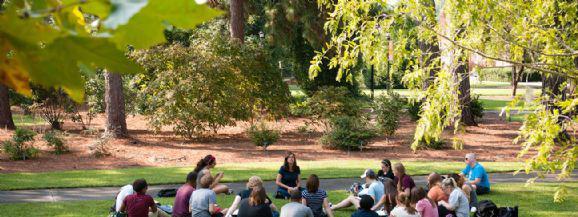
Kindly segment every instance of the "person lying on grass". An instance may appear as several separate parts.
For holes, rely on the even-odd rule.
[[[191,212],[189,211],[190,203],[189,205],[191,195],[195,191],[196,187],[197,173],[195,172],[190,172],[186,178],[186,183],[177,190],[174,202],[172,217],[191,217]]]
[[[239,192],[239,194],[235,196],[235,198],[232,204],[229,208],[227,213],[226,216],[229,217],[233,216],[233,215],[238,208],[241,201],[242,200],[250,197],[253,188],[258,187],[263,187],[263,183],[262,179],[258,176],[253,176],[251,177],[250,177],[246,185],[247,189],[243,190],[244,191]],[[277,208],[276,207],[271,200],[267,195],[266,202],[270,207],[273,213],[276,213]]]
[[[365,179],[366,185],[369,186],[365,188],[358,193],[359,196],[364,195],[368,195],[375,201],[381,199],[384,194],[384,187],[383,183],[377,180],[377,177],[374,171],[368,168],[361,177]],[[330,208],[333,210],[349,207],[353,205],[356,209],[359,208],[360,197],[354,195],[350,195],[349,197],[332,207]]]
[[[146,194],[147,188],[148,190],[148,185],[145,179],[136,179],[132,185],[134,190],[137,194],[128,195],[124,200],[121,206],[120,211],[127,214],[128,217],[168,217],[169,215],[163,212],[158,210],[156,204],[151,196]]]
[[[220,216],[224,215],[227,211],[227,209],[221,210],[216,202],[216,193],[210,189],[211,185],[214,181],[212,176],[210,174],[206,174],[201,178],[198,187],[200,187],[193,192],[190,198],[190,212],[192,213],[192,217],[205,217]]]
[[[213,155],[208,155],[203,158],[204,159],[199,160],[194,170],[198,175],[197,178],[196,183],[200,183],[200,178],[204,176],[205,175],[211,175],[211,171],[210,170],[214,168],[217,164],[216,159]],[[231,194],[232,192],[227,185],[220,184],[220,180],[223,178],[224,174],[223,172],[218,172],[213,178],[213,184],[212,182],[209,188],[209,189],[213,190],[216,194],[222,194],[220,193]]]

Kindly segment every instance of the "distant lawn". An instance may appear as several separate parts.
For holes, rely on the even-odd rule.
[[[193,170],[193,166],[189,167],[147,167],[109,170],[81,170],[38,173],[20,173],[0,174],[0,190],[36,189],[45,188],[57,188],[119,186],[129,183],[138,178],[146,178],[149,184],[169,184],[182,183],[187,173]],[[303,173],[301,177],[306,177],[313,172],[323,178],[349,178],[358,177],[365,169],[370,168],[379,169],[379,159],[372,160],[343,160],[321,161],[298,161]],[[232,164],[223,164],[217,165],[216,170],[225,172],[224,182],[231,182],[246,181],[250,176],[257,175],[266,180],[274,180],[282,162],[258,162],[254,163]],[[463,162],[433,162],[403,161],[409,174],[414,175],[424,175],[435,171],[443,174],[460,171],[464,166]],[[523,166],[521,162],[484,162],[485,168],[490,172],[500,172],[513,171]]]
[[[492,186],[492,193],[487,196],[478,196],[478,200],[490,199],[499,206],[519,206],[519,216],[526,217],[541,217],[545,216],[568,217],[576,216],[578,209],[578,183],[565,183],[564,185],[569,188],[568,197],[566,201],[559,204],[553,203],[552,197],[556,188],[556,184],[546,183],[538,183],[527,188],[522,184],[500,183]],[[0,212],[5,216],[42,216],[65,217],[76,216],[95,217],[105,216],[109,208],[113,203],[111,194],[111,200],[83,201],[47,203],[29,203],[7,204],[0,204]],[[330,201],[335,204],[348,196],[345,191],[328,191]],[[220,195],[217,199],[219,205],[224,208],[230,206],[235,196],[226,196]],[[340,210],[335,213],[337,217],[349,217],[354,210],[353,208]],[[174,198],[155,198],[162,204],[172,204],[174,202]],[[283,200],[273,199],[274,203],[279,209],[289,201]],[[272,196],[272,191],[267,193]]]
[[[37,116],[26,115],[18,114],[13,114],[12,117],[14,122],[16,126],[27,126],[42,125],[46,123],[43,119]]]

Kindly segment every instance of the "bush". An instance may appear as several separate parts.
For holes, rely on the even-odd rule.
[[[29,130],[18,128],[12,138],[12,140],[5,141],[1,144],[3,144],[3,151],[10,156],[10,159],[15,160],[24,160],[36,157],[39,151],[39,150],[35,148],[31,145],[26,142],[34,141],[35,132]]]
[[[268,127],[265,123],[261,122],[260,124],[256,125],[252,125],[247,131],[248,136],[255,145],[263,148],[263,150],[266,150],[268,146],[269,146],[275,143],[279,139],[280,135],[281,134],[277,131],[269,128]]]
[[[350,150],[360,150],[367,144],[369,139],[373,138],[376,134],[374,130],[367,128],[367,122],[361,119],[355,117],[347,116],[335,116],[330,119],[330,130],[325,132],[320,140],[323,145],[331,149]]]
[[[105,132],[105,133],[101,134],[103,135],[91,144],[89,145],[90,155],[91,155],[98,158],[103,157],[110,156],[111,154],[108,147],[108,143],[113,137],[114,136],[110,133]]]
[[[47,143],[47,145],[53,147],[54,151],[54,153],[58,155],[63,154],[69,152],[69,151],[68,147],[66,147],[63,140],[59,137],[55,131],[49,131],[44,134],[43,138]]]
[[[362,119],[364,115],[362,111],[362,102],[358,99],[345,87],[324,87],[312,96],[308,101],[308,106],[310,107],[313,121],[319,122],[325,125],[326,129],[329,125],[330,119],[339,116],[349,116],[349,117]]]
[[[402,109],[404,105],[404,101],[399,94],[389,90],[387,95],[383,95],[376,98],[373,105],[374,112],[376,113],[376,119],[377,127],[382,131],[388,136],[392,136],[395,132],[399,126],[399,119]]]
[[[470,109],[475,119],[476,118],[480,119],[484,116],[483,115],[484,110],[483,103],[479,98],[480,96],[475,94],[470,102]]]
[[[421,145],[419,147],[422,149],[430,149],[439,150],[444,148],[445,142],[441,140],[432,140],[428,142],[424,140],[422,140],[420,141]],[[453,144],[455,148],[456,145],[457,144]]]
[[[312,112],[308,102],[308,98],[305,96],[301,96],[303,97],[293,97],[292,100],[291,104],[289,106],[289,111],[291,116],[296,117],[307,117],[312,115]]]
[[[408,101],[407,107],[407,111],[412,121],[416,121],[420,119],[420,113],[422,102],[420,101],[414,102]]]

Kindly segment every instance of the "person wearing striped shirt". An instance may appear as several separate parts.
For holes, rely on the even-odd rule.
[[[308,188],[302,192],[302,203],[307,206],[311,209],[315,217],[333,217],[333,214],[329,204],[326,191],[319,189],[319,179],[317,175],[313,174],[309,176],[306,186]],[[325,209],[326,213],[324,211],[324,207]]]

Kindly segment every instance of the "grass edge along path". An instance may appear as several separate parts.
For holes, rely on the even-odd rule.
[[[80,170],[34,173],[12,173],[0,174],[0,190],[18,190],[62,188],[97,187],[109,187],[122,186],[138,178],[145,178],[150,185],[169,184],[176,184],[183,183],[187,174],[194,169],[194,165],[187,167],[147,167],[101,170]],[[317,174],[321,179],[338,178],[349,178],[358,177],[366,168],[379,169],[380,160],[340,160],[318,161],[298,161],[304,179],[311,174]],[[221,182],[244,182],[250,177],[256,175],[267,181],[274,180],[282,162],[256,162],[252,163],[218,164],[214,171],[222,171],[225,175]],[[402,161],[409,175],[425,175],[435,171],[442,174],[461,171],[465,166],[464,162],[451,161],[438,162],[432,161]],[[510,172],[522,168],[523,162],[481,162],[488,172]]]
[[[578,182],[572,183],[561,184],[568,188],[568,196],[565,202],[559,203],[554,203],[552,197],[558,185],[554,183],[536,183],[528,187],[524,187],[524,183],[500,183],[492,185],[492,192],[488,195],[477,196],[479,200],[490,199],[499,206],[519,206],[519,216],[530,217],[550,216],[565,217],[573,217],[578,211],[578,192]],[[50,216],[59,217],[82,216],[89,217],[104,216],[113,202],[111,197],[111,200],[85,201],[61,202],[27,203],[7,204],[0,204],[0,213],[7,216]],[[328,192],[330,202],[336,203],[346,197],[347,193],[342,190]],[[221,207],[229,207],[234,199],[234,195],[227,196],[219,195],[217,199],[218,203]],[[335,217],[349,217],[354,210],[352,207],[335,212]],[[173,204],[174,198],[155,198],[163,204]],[[279,209],[289,201],[284,200],[272,199]]]

